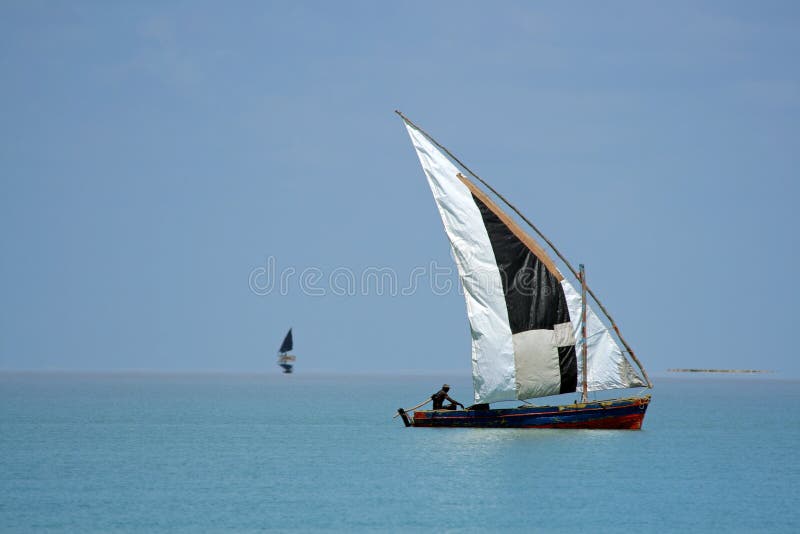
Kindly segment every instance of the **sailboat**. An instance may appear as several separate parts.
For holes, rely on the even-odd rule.
[[[285,337],[279,349],[278,364],[283,370],[284,374],[291,374],[293,370],[293,366],[296,359],[294,355],[289,354],[293,349],[293,342],[292,329],[290,328]]]
[[[652,396],[645,392],[653,387],[648,375],[614,321],[586,283],[584,265],[577,271],[545,236],[521,212],[432,137],[397,110],[403,120],[430,187],[452,249],[465,299],[472,336],[472,373],[475,404],[461,409],[418,409],[431,399],[411,408],[396,411],[407,427],[492,427],[604,429],[640,429]],[[581,285],[578,290],[563,274],[547,251],[499,206],[489,193],[504,203],[540,237]],[[639,390],[619,398],[596,398],[610,390]],[[539,404],[540,399],[573,393],[577,397],[569,403],[563,396],[553,404]],[[612,327],[607,327],[587,302],[588,292]],[[510,400],[523,403],[514,407],[493,406]],[[638,365],[637,373],[628,358]]]

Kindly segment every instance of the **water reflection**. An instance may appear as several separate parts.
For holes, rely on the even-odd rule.
[[[567,450],[578,448],[602,448],[630,441],[637,432],[630,431],[608,430],[541,429],[491,429],[470,428],[466,429],[416,429],[415,432],[431,432],[436,435],[435,440],[443,447],[461,451],[465,454],[473,456],[488,456],[501,455],[512,451],[517,452],[521,449],[528,449],[532,451],[543,451],[556,449]]]

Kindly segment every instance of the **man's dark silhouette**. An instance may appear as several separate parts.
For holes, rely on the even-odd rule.
[[[448,396],[448,392],[451,387],[445,383],[439,391],[431,396],[433,403],[433,410],[455,410],[458,405],[464,408],[464,405],[456,401]],[[445,399],[451,403],[447,405],[444,405]]]

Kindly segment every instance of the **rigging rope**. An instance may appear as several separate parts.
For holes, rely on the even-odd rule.
[[[432,400],[433,399],[429,398],[417,405],[412,408],[404,409],[405,412],[410,412],[432,401]],[[397,413],[392,417],[395,418],[397,417],[401,414]]]

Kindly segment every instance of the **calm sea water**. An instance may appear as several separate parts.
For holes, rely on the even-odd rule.
[[[120,532],[309,531],[528,532],[532,531],[603,532],[800,532],[800,381],[745,377],[659,377],[642,431],[606,431],[479,429],[407,429],[392,416],[399,405],[411,406],[438,389],[444,377],[406,378],[326,376],[130,375],[0,374],[0,532]],[[455,399],[470,401],[469,379],[448,377]]]

